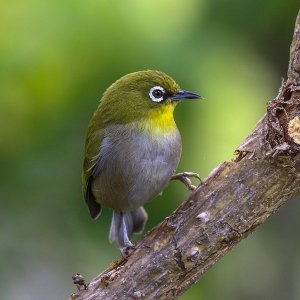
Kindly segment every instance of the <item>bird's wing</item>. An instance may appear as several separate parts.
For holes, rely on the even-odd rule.
[[[85,154],[83,167],[82,178],[83,191],[84,197],[89,209],[91,217],[95,219],[100,215],[101,211],[101,204],[97,203],[92,191],[92,184],[93,180],[101,171],[97,164],[99,157],[100,145],[103,138],[103,130],[101,129],[96,130],[92,120],[88,128],[86,140],[85,150]]]

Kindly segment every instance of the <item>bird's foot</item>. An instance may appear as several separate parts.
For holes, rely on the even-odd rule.
[[[131,242],[131,245],[127,245],[124,247],[120,248],[121,256],[124,258],[126,258],[132,254],[136,248],[135,247]]]
[[[191,178],[195,178],[199,180],[201,184],[201,179],[198,173],[188,172],[182,172],[177,174],[176,174],[171,177],[171,180],[180,180],[187,188],[188,189],[192,191],[196,189],[197,187],[193,185],[190,179]]]

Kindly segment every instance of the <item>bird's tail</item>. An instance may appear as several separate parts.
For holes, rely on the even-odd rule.
[[[109,235],[109,239],[111,243],[115,242],[119,248],[122,248],[130,245],[131,244],[129,239],[132,237],[133,233],[137,234],[142,232],[147,221],[148,216],[144,208],[141,207],[133,211],[125,213],[114,211],[113,212],[112,220]]]

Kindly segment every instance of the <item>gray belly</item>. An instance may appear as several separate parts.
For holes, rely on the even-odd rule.
[[[181,155],[181,142],[180,135],[177,128],[171,132],[158,135],[153,135],[147,132],[140,133],[134,126],[122,125],[111,125],[105,129],[104,138],[101,145],[97,163],[97,175],[93,183],[92,190],[96,198],[97,202],[104,206],[110,207],[118,211],[131,211],[141,206],[155,197],[165,188],[171,177],[175,172]]]

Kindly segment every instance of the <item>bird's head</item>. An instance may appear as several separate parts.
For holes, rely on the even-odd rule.
[[[200,95],[180,89],[179,85],[170,77],[163,72],[149,70],[145,71],[140,71],[128,74],[118,80],[108,88],[104,94],[99,106],[99,111],[104,119],[104,123],[108,123],[112,122],[119,123],[127,123],[161,116],[163,117],[169,115],[173,116],[173,112],[176,105],[181,99],[192,99],[201,98]]]

